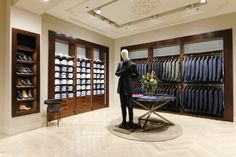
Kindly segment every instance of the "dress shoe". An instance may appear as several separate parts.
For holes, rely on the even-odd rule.
[[[25,111],[30,110],[32,108],[25,106],[27,105],[20,105],[20,110]]]
[[[21,80],[22,85],[27,86],[29,84],[27,84],[26,80],[21,79],[23,80]]]
[[[26,60],[27,62],[28,59],[26,55],[23,55],[23,60]]]
[[[20,78],[18,78],[17,83],[18,86],[22,86],[22,83]]]
[[[135,126],[133,122],[128,122],[127,127],[127,129],[131,129],[135,127],[133,126]]]
[[[25,98],[29,98],[25,90],[22,90],[22,97]]]
[[[20,70],[21,73],[28,73],[26,69],[26,67],[21,67]]]
[[[32,93],[30,89],[28,92],[28,97],[31,98],[32,98]]]
[[[18,55],[17,58],[19,60],[24,60],[22,55]]]
[[[27,57],[29,61],[33,61],[32,60],[31,56],[29,56]]]
[[[16,72],[19,73],[23,73],[21,71],[21,67],[16,67]]]
[[[127,123],[123,121],[122,121],[121,125],[120,123],[118,127],[121,128],[126,128],[127,127]]]
[[[32,85],[32,82],[28,79],[24,80],[26,81],[27,85]]]
[[[31,68],[27,67],[25,67],[25,68],[27,72],[28,73],[32,73],[32,72]]]
[[[17,91],[16,95],[17,99],[17,100],[22,99],[23,99],[22,95],[20,91]]]

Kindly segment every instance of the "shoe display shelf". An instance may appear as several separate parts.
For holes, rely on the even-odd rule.
[[[40,81],[39,79],[40,71],[39,59],[40,55],[40,48],[39,44],[40,38],[39,34],[33,33],[26,31],[13,28],[12,31],[12,117],[35,113],[39,112],[39,95],[40,91],[39,87]]]

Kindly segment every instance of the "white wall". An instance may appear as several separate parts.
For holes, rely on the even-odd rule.
[[[5,1],[0,1],[0,24],[1,22],[0,29],[0,57],[0,74],[3,74],[4,72],[4,57],[3,57],[6,50],[5,51],[5,47],[6,41],[5,43],[6,32],[5,34],[6,28],[5,21],[6,13],[5,8],[6,4]],[[3,130],[3,124],[4,102],[4,78],[2,77],[0,77],[0,108],[0,134]]]
[[[5,88],[4,92],[5,96],[4,109],[4,128],[5,133],[10,135],[41,127],[42,125],[42,121],[41,114],[39,113],[13,118],[11,114],[11,105],[12,107],[11,98],[12,89],[11,83],[12,85],[11,79],[12,77],[11,72],[11,44],[12,46],[11,39],[11,31],[12,27],[25,30],[41,34],[41,17],[37,15],[18,9],[14,7],[10,7],[10,5],[9,3],[9,8],[10,8],[9,13],[9,19],[8,34],[6,38],[8,42],[7,45],[7,50],[5,54],[5,61],[4,65],[5,69]]]
[[[162,29],[138,34],[131,36],[126,37],[115,40],[114,58],[114,62],[116,66],[117,65],[119,61],[120,57],[120,47],[125,46],[144,43],[162,40],[185,36],[209,32],[231,28],[233,29],[233,60],[234,86],[233,84],[234,92],[234,96],[232,97],[236,97],[236,76],[235,78],[236,72],[236,54],[235,56],[236,50],[236,23],[235,19],[236,17],[236,13],[232,13],[234,14],[229,14],[225,15],[197,21],[179,25],[167,28]],[[119,99],[117,94],[116,93],[116,88],[114,88],[112,92],[113,96],[114,99],[115,97],[115,102],[119,102]],[[234,121],[236,121],[236,106],[234,105]],[[114,84],[117,84],[118,80],[114,75]],[[234,99],[234,103],[235,105],[236,103],[236,99]],[[114,65],[113,70],[117,69]]]
[[[41,102],[43,102],[43,100],[47,99],[48,95],[48,72],[47,74],[48,68],[48,30],[52,30],[72,37],[81,39],[95,43],[109,47],[109,69],[110,67],[109,74],[109,78],[111,78],[109,81],[110,87],[109,91],[112,91],[113,86],[113,73],[114,75],[113,66],[113,58],[114,51],[113,53],[114,47],[114,41],[111,39],[86,29],[67,22],[54,17],[46,14],[45,13],[42,17],[42,46],[43,44],[41,51],[41,69],[44,69],[44,73],[42,70],[41,73],[41,77],[40,79],[45,81],[41,84],[41,90],[43,93],[41,92]],[[110,102],[110,106],[112,106],[112,96],[109,92]],[[41,105],[41,109],[45,108],[44,104],[42,107]]]

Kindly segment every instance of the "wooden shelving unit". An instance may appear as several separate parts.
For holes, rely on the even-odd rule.
[[[224,92],[224,100],[223,104],[224,106],[223,113],[219,115],[213,115],[208,112],[207,113],[203,113],[196,111],[189,110],[188,108],[183,108],[183,111],[179,110],[173,113],[207,118],[218,119],[228,121],[233,121],[233,70],[232,72],[233,66],[232,57],[233,53],[232,48],[232,29],[224,30],[206,33],[188,36],[165,40],[148,43],[146,43],[135,45],[126,46],[121,48],[122,49],[126,48],[131,52],[137,50],[143,49],[147,49],[148,56],[145,58],[140,57],[139,59],[134,59],[135,63],[145,61],[150,66],[152,60],[160,60],[164,58],[168,60],[178,57],[180,60],[179,64],[180,76],[180,82],[170,82],[164,80],[160,85],[167,86],[178,86],[181,93],[185,87],[189,84],[193,84],[193,87],[205,87],[218,86],[222,88]],[[224,64],[223,65],[224,73],[223,82],[205,81],[187,81],[182,78],[183,70],[182,72],[183,66],[184,58],[189,57],[199,57],[206,56],[209,55],[222,55]],[[207,51],[185,52],[185,45],[190,44],[211,41],[220,39],[223,41],[222,46],[222,50],[214,49],[214,46],[211,51]],[[179,54],[171,55],[163,55],[163,57],[157,57],[153,56],[153,51],[154,47],[155,49],[172,46],[176,46],[177,44],[179,47]]]
[[[73,66],[69,65],[74,68],[73,75],[73,98],[68,96],[64,102],[62,103],[66,105],[66,110],[62,114],[63,117],[90,111],[102,108],[107,107],[109,103],[108,92],[108,83],[109,78],[107,73],[109,69],[108,65],[109,61],[108,58],[109,50],[107,47],[79,39],[73,39],[69,38],[65,35],[59,34],[53,31],[49,31],[49,79],[48,94],[48,98],[59,98],[62,93],[58,88],[64,86],[63,84],[58,81],[63,79],[58,76],[59,72],[61,76],[61,70],[59,70],[61,67],[62,59],[55,61],[56,58],[58,58],[58,53],[63,56],[61,52],[57,52],[55,43],[67,44],[68,50],[67,55],[73,57]],[[80,54],[79,50],[83,50],[82,54]],[[97,67],[93,67],[98,64],[100,65]],[[56,91],[54,87],[58,86]],[[104,84],[102,85],[97,85],[98,84]],[[96,74],[96,78],[94,77]],[[96,83],[94,82],[96,79]]]
[[[14,28],[12,30],[12,117],[20,116],[34,113],[38,113],[40,110],[40,105],[39,101],[40,95],[40,40],[40,35],[35,33],[30,32]]]

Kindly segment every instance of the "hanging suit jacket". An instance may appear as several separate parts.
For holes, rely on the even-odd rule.
[[[129,60],[125,62],[122,62],[124,61],[119,62],[115,75],[119,77],[118,87],[117,92],[118,93],[126,95],[128,95],[132,94],[133,89],[132,80],[136,78],[138,78],[139,75],[137,69],[137,65],[131,61]]]
[[[201,81],[203,80],[203,76],[204,66],[204,58],[201,58],[200,62],[199,63],[199,75],[198,80]]]

